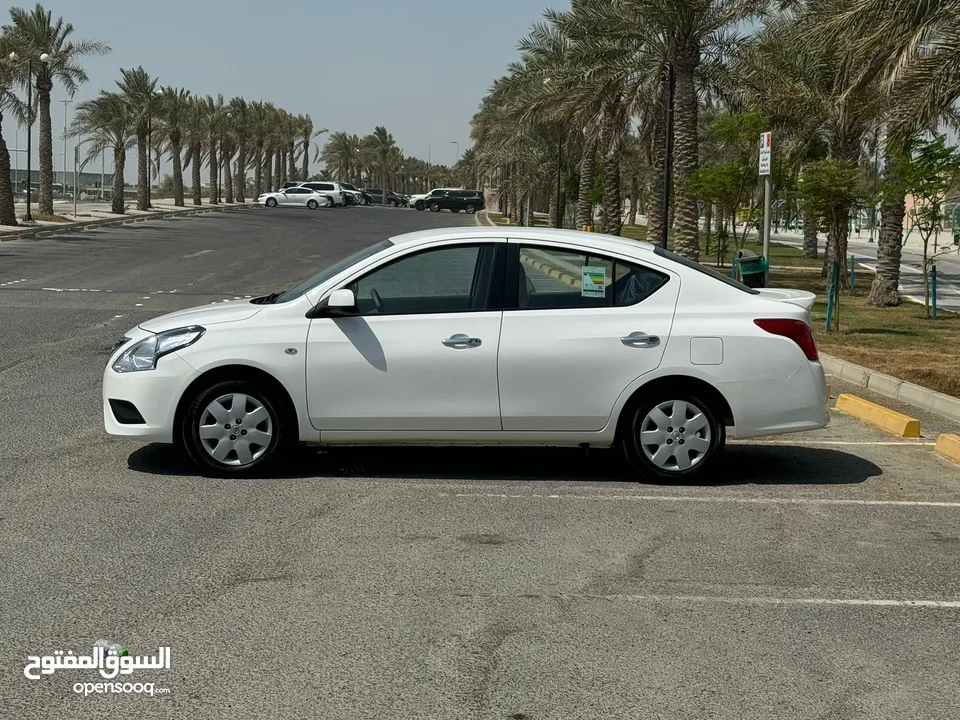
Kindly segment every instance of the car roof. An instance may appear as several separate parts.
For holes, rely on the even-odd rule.
[[[421,245],[451,239],[489,238],[493,237],[523,240],[536,240],[562,242],[581,246],[586,245],[595,250],[605,250],[609,252],[654,252],[654,246],[647,242],[598,233],[593,233],[571,230],[544,228],[532,228],[497,226],[484,227],[455,227],[418,231],[391,237],[389,241],[398,246]]]

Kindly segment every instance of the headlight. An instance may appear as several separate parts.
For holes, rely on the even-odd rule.
[[[122,353],[113,364],[112,368],[115,372],[122,373],[142,371],[155,369],[158,359],[166,354],[186,347],[197,341],[205,332],[205,328],[198,326],[192,326],[163,332],[144,339]]]

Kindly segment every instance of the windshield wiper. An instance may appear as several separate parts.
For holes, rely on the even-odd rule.
[[[258,304],[274,304],[279,297],[283,295],[285,291],[278,291],[280,292],[275,292],[262,297],[255,298],[250,302]]]

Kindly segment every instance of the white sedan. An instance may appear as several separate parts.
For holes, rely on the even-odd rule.
[[[320,207],[333,207],[336,201],[332,196],[301,187],[289,187],[276,192],[265,193],[260,195],[257,202],[267,207],[288,206],[304,206],[314,210]]]
[[[706,473],[728,436],[746,438],[817,429],[828,423],[826,383],[810,327],[811,292],[752,289],[652,245],[598,234],[516,227],[501,236],[492,228],[457,228],[410,233],[367,247],[283,292],[186,310],[156,318],[130,330],[110,358],[103,377],[103,414],[108,433],[182,446],[204,474],[225,476],[261,471],[296,441],[327,444],[508,444],[618,447],[643,477],[683,481]]]

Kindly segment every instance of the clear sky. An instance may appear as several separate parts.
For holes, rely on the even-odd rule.
[[[469,122],[489,86],[518,55],[515,45],[547,7],[569,7],[567,0],[489,0],[474,2],[431,0],[230,0],[168,0],[159,3],[140,0],[45,0],[44,6],[75,25],[75,37],[105,39],[113,49],[107,56],[86,58],[83,63],[91,80],[74,97],[75,102],[95,96],[102,89],[114,89],[120,68],[143,66],[165,85],[184,86],[196,94],[267,100],[293,113],[310,113],[316,127],[365,135],[377,125],[385,125],[405,153],[449,165],[455,161],[457,140],[461,152],[470,145]],[[63,88],[53,89],[54,154],[62,154]],[[26,147],[24,130],[16,138],[12,124],[3,128],[9,146]],[[128,182],[136,179],[132,153],[126,171]],[[72,168],[73,141],[68,139],[68,173]],[[55,170],[59,173],[63,160],[55,156]],[[25,167],[25,153],[17,158],[21,169]],[[18,5],[31,8],[34,2],[26,0]]]

